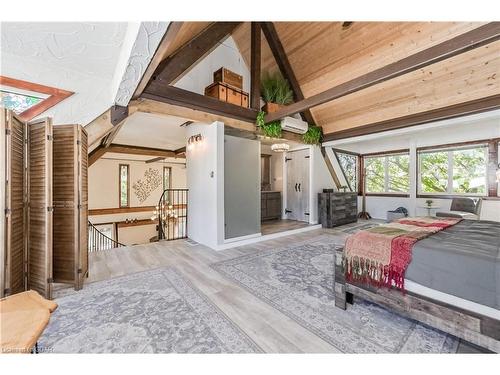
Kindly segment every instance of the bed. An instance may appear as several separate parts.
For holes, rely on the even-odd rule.
[[[335,257],[335,303],[338,308],[346,309],[346,303],[353,303],[353,295],[362,298],[396,311],[406,316],[495,352],[500,352],[500,223],[491,221],[463,220],[456,224],[415,243],[412,250],[412,258],[405,274],[405,294],[394,288],[379,288],[353,281],[346,281],[343,259],[344,255],[344,247],[337,247]]]

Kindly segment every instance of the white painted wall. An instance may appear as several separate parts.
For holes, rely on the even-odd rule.
[[[156,224],[149,225],[133,226],[127,227],[123,227],[118,229],[118,235],[120,243],[129,246],[139,244],[143,244],[148,243],[150,238],[157,236]]]
[[[213,72],[222,67],[229,69],[234,72],[243,76],[243,91],[250,92],[250,73],[248,68],[245,63],[233,38],[230,36],[209,54],[201,60],[186,74],[177,81],[174,86],[204,95],[204,88],[213,83]]]
[[[318,193],[321,193],[325,189],[330,189],[335,187],[333,179],[327,167],[319,146],[310,146],[310,190],[311,194],[310,199],[310,210],[309,208],[310,216],[310,224],[316,224],[319,222],[318,215]]]
[[[416,171],[417,148],[422,147],[469,141],[490,139],[500,137],[500,111],[492,111],[485,113],[448,120],[387,132],[373,134],[365,136],[325,143],[325,145],[359,153],[381,152],[406,148],[410,149],[410,194],[409,198],[399,197],[367,197],[367,211],[375,218],[386,219],[386,211],[395,209],[401,206],[406,207],[411,215],[423,215],[427,213],[426,209],[418,207],[425,204],[426,198],[416,198],[416,191],[417,178]],[[500,221],[500,200],[483,200],[480,218],[484,220]],[[449,210],[451,203],[451,199],[439,199],[431,198],[436,204],[441,206],[441,210]],[[359,210],[361,210],[361,198],[359,198]]]
[[[155,189],[145,201],[141,203],[138,198],[134,193],[133,184],[139,180],[144,178],[144,173],[150,168],[158,170],[161,176],[163,176],[163,166],[167,166],[172,168],[172,188],[186,188],[186,169],[183,165],[156,162],[147,164],[143,161],[136,161],[126,160],[124,155],[124,160],[110,160],[105,157],[100,159],[89,168],[89,209],[104,208],[115,208],[119,207],[119,187],[118,183],[119,171],[119,164],[128,164],[130,173],[130,207],[153,206],[157,204],[163,190],[162,184]],[[182,159],[176,159],[176,163],[184,161]],[[134,159],[134,155],[129,155],[130,159]]]
[[[202,143],[193,148],[186,151],[187,174],[187,186],[189,190],[188,203],[188,237],[197,242],[215,249],[224,242],[224,125],[220,122],[215,122],[211,124],[193,123],[187,127],[187,137],[198,134],[202,135],[203,139]]]

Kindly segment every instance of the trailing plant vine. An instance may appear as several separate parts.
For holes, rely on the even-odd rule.
[[[321,127],[317,126],[309,126],[308,130],[307,131],[303,136],[302,138],[304,143],[307,144],[316,145],[320,144],[322,137],[322,131]]]
[[[263,111],[259,111],[259,112],[256,119],[256,126],[260,128],[264,136],[272,138],[281,138],[282,134],[281,124],[280,121],[273,121],[269,123],[265,123],[264,119],[266,113]]]

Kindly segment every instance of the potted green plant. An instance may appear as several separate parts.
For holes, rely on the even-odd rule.
[[[302,138],[304,143],[307,144],[316,145],[320,144],[322,137],[322,128],[318,126],[312,125],[311,124],[308,128],[307,132],[304,134]]]
[[[256,126],[261,130],[264,136],[271,138],[281,138],[282,132],[281,124],[280,121],[273,121],[269,123],[265,124],[264,118],[266,113],[264,111],[260,111],[257,116],[256,122]]]
[[[274,73],[265,73],[261,78],[261,94],[263,99],[266,103],[264,107],[262,108],[264,112],[269,113],[278,111],[279,109],[293,101],[293,93],[287,80],[278,72]]]

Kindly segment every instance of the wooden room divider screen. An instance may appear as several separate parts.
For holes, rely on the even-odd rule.
[[[74,283],[76,289],[80,289],[88,272],[88,263],[87,238],[88,234],[87,217],[88,198],[87,177],[87,133],[81,126],[71,125],[58,125],[53,128],[54,140],[53,184],[54,208],[54,242],[53,246],[54,282]]]
[[[10,295],[29,289],[34,289],[47,298],[51,298],[53,281],[72,283],[79,290],[88,271],[87,244],[87,134],[81,126],[71,125],[52,126],[50,118],[26,124],[10,111],[1,108],[1,140],[5,148],[0,157],[0,176],[5,176],[5,185],[0,189],[2,205],[5,211],[0,231],[1,236],[0,261],[0,296]]]

